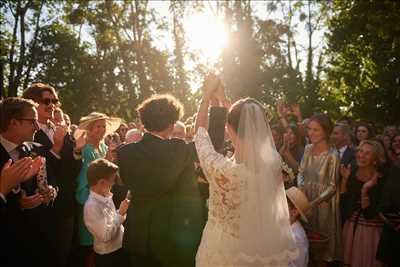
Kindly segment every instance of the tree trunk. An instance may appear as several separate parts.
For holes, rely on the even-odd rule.
[[[21,83],[21,78],[23,69],[25,62],[25,53],[26,49],[25,44],[25,17],[27,8],[27,4],[21,11],[20,18],[20,36],[21,40],[20,45],[20,52],[19,59],[17,67],[16,80],[15,78],[13,92],[12,96],[17,96],[18,90],[18,88]]]
[[[35,50],[40,28],[39,26],[41,14],[41,12],[44,2],[44,0],[41,0],[41,2],[39,10],[37,13],[36,23],[35,28],[36,26],[32,45],[30,50],[31,52],[29,57],[29,61],[27,69],[25,73],[25,77],[23,85],[24,90],[26,87],[27,89],[28,81],[29,83],[30,74],[34,60],[35,55],[34,52]]]
[[[20,0],[19,0],[17,4],[17,7],[15,13],[13,13],[13,15],[15,22],[12,35],[11,46],[9,54],[9,70],[10,68],[8,83],[8,88],[9,88],[8,92],[8,96],[16,96],[17,92],[13,89],[15,88],[14,83],[15,63],[14,61],[15,47],[17,40],[17,32],[19,19],[19,15],[21,8],[21,4]]]
[[[134,0],[135,9],[131,3],[131,12],[134,18],[134,22],[132,28],[134,35],[134,44],[133,44],[137,62],[137,68],[138,72],[137,74],[140,88],[139,99],[140,101],[152,94],[150,90],[146,76],[145,70],[145,66],[143,56],[143,26],[140,22],[139,13],[143,13],[143,16],[142,20],[145,21],[145,16],[146,12],[140,12],[142,11],[138,0]],[[148,1],[144,3],[146,9]]]

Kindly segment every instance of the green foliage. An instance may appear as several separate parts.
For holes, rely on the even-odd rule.
[[[395,1],[384,1],[373,0],[369,1],[334,1],[335,14],[330,21],[329,28],[328,51],[330,58],[329,67],[327,71],[328,76],[326,84],[331,90],[336,91],[334,95],[336,101],[347,110],[353,117],[381,124],[400,123],[399,117],[395,115],[400,113],[400,85],[398,80],[400,76],[400,23],[400,4]]]
[[[103,1],[75,0],[71,1],[17,0],[0,1],[0,22],[3,29],[0,33],[0,84],[2,96],[11,96],[21,92],[31,82],[43,82],[51,84],[59,91],[65,110],[75,122],[82,116],[94,110],[104,112],[130,120],[136,117],[135,107],[145,98],[155,93],[171,93],[178,97],[185,106],[187,117],[196,111],[196,100],[200,97],[199,92],[193,93],[190,89],[190,85],[202,79],[209,69],[215,68],[220,70],[229,95],[234,100],[249,96],[260,100],[269,106],[275,106],[276,100],[283,97],[290,103],[301,102],[304,115],[309,116],[315,112],[328,112],[334,118],[347,114],[363,120],[384,123],[399,123],[399,118],[392,115],[400,112],[400,68],[399,64],[400,28],[400,5],[394,1],[293,1],[275,0],[264,3],[267,14],[282,14],[281,19],[270,18],[262,19],[256,16],[251,1],[172,1],[168,4],[172,19],[162,18],[156,9],[149,7],[149,0]],[[210,7],[213,13],[224,16],[229,42],[216,65],[212,66],[200,64],[199,55],[192,51],[186,42],[183,17]],[[172,35],[173,47],[172,51],[157,48],[154,43],[163,42],[154,30]],[[315,44],[315,32],[327,26],[327,48]],[[306,34],[308,44],[303,48],[295,41],[299,29]],[[196,65],[191,71],[186,67],[189,62]],[[300,55],[304,49],[308,55],[302,59]],[[305,70],[300,70],[300,62],[305,62]]]

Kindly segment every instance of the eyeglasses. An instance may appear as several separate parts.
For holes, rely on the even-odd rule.
[[[60,103],[59,99],[55,98],[51,99],[53,98],[43,98],[39,101],[43,104],[48,105],[52,104],[56,105],[60,105]]]

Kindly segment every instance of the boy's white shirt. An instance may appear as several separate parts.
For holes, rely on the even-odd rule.
[[[84,206],[84,222],[89,231],[93,236],[94,240],[93,244],[93,248],[96,253],[101,255],[111,253],[121,248],[124,230],[124,228],[122,224],[126,218],[126,215],[122,217],[116,209],[112,199],[112,194],[106,197],[96,193],[91,190],[89,197]]]
[[[304,229],[299,221],[297,219],[291,226],[292,230],[298,250],[299,253],[297,258],[293,261],[289,263],[289,267],[306,267],[308,266],[309,256],[309,243],[305,232]]]

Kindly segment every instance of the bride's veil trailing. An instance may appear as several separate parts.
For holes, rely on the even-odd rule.
[[[239,140],[236,159],[245,165],[247,189],[241,191],[240,224],[239,236],[241,241],[231,245],[238,246],[232,250],[238,252],[238,257],[256,264],[264,263],[272,266],[284,264],[294,257],[297,253],[290,225],[288,207],[281,172],[281,158],[276,149],[264,109],[259,102],[252,99],[246,99],[241,109],[238,131]]]

